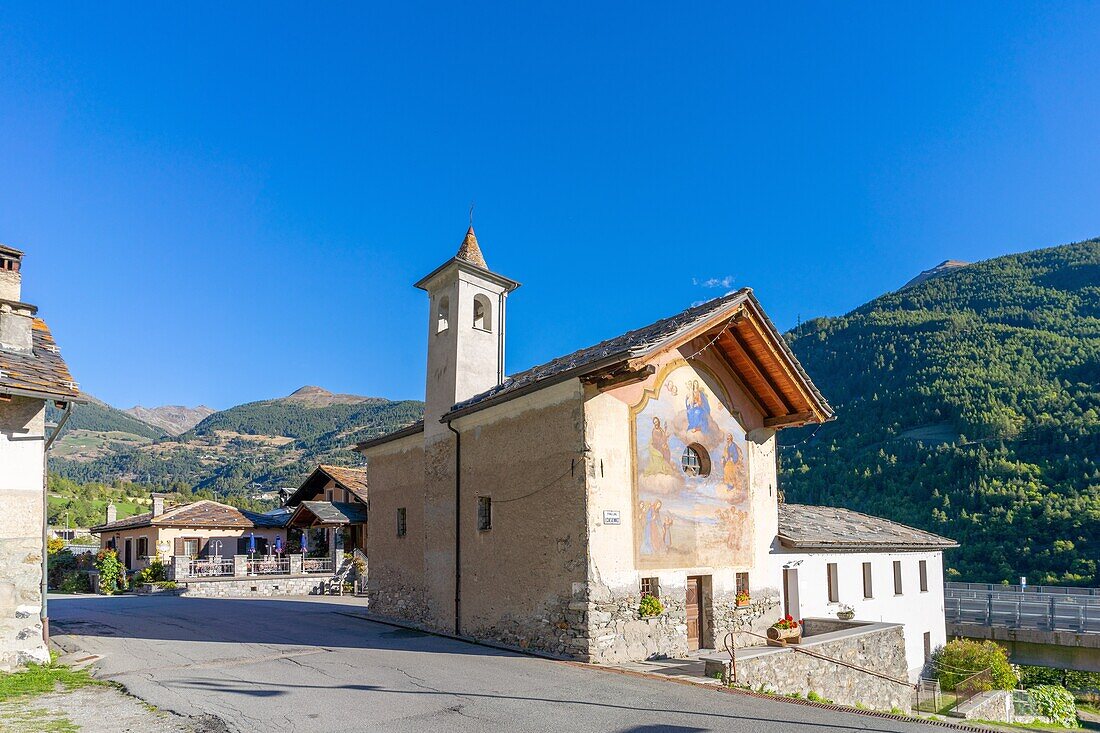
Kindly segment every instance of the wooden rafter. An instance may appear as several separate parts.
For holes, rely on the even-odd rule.
[[[798,412],[754,354],[752,350],[735,327],[729,331],[729,337],[745,358],[746,362],[759,378],[771,394],[788,414]]]

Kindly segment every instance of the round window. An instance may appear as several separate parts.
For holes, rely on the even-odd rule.
[[[709,475],[711,466],[709,456],[704,448],[698,444],[691,444],[685,448],[681,458],[681,466],[684,472],[690,476],[705,476]]]

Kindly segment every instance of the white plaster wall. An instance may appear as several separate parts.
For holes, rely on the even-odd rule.
[[[40,620],[42,539],[43,458],[45,401],[14,396],[10,402],[0,402],[0,506],[3,510],[0,514],[0,670],[28,661],[47,661],[48,656],[42,637]]]
[[[798,570],[798,609],[790,611],[796,618],[815,617],[834,617],[842,604],[852,606],[856,620],[904,624],[907,663],[911,680],[916,680],[924,666],[924,632],[931,632],[932,650],[946,643],[944,605],[942,552],[805,553],[781,551],[775,555],[780,567],[792,567]],[[828,599],[827,563],[837,563],[839,603],[830,603]],[[872,598],[864,598],[863,562],[870,562],[872,571]],[[893,565],[895,560],[901,561],[902,577],[902,595],[895,595]],[[919,563],[922,559],[927,562],[928,591],[920,592]]]

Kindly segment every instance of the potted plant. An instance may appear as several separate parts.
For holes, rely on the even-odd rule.
[[[802,621],[793,619],[789,614],[773,624],[767,630],[768,644],[772,646],[784,646],[787,644],[799,644],[802,631]]]
[[[849,605],[841,605],[838,610],[837,615],[838,619],[847,621],[854,619],[854,608]]]
[[[735,599],[736,607],[744,607],[749,605],[751,599],[749,593],[746,591],[741,591],[736,594]]]

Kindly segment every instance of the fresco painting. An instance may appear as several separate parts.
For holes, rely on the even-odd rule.
[[[752,564],[752,527],[744,429],[730,411],[712,377],[685,365],[672,369],[634,410],[636,490],[635,520],[636,558],[638,568],[669,568]]]

